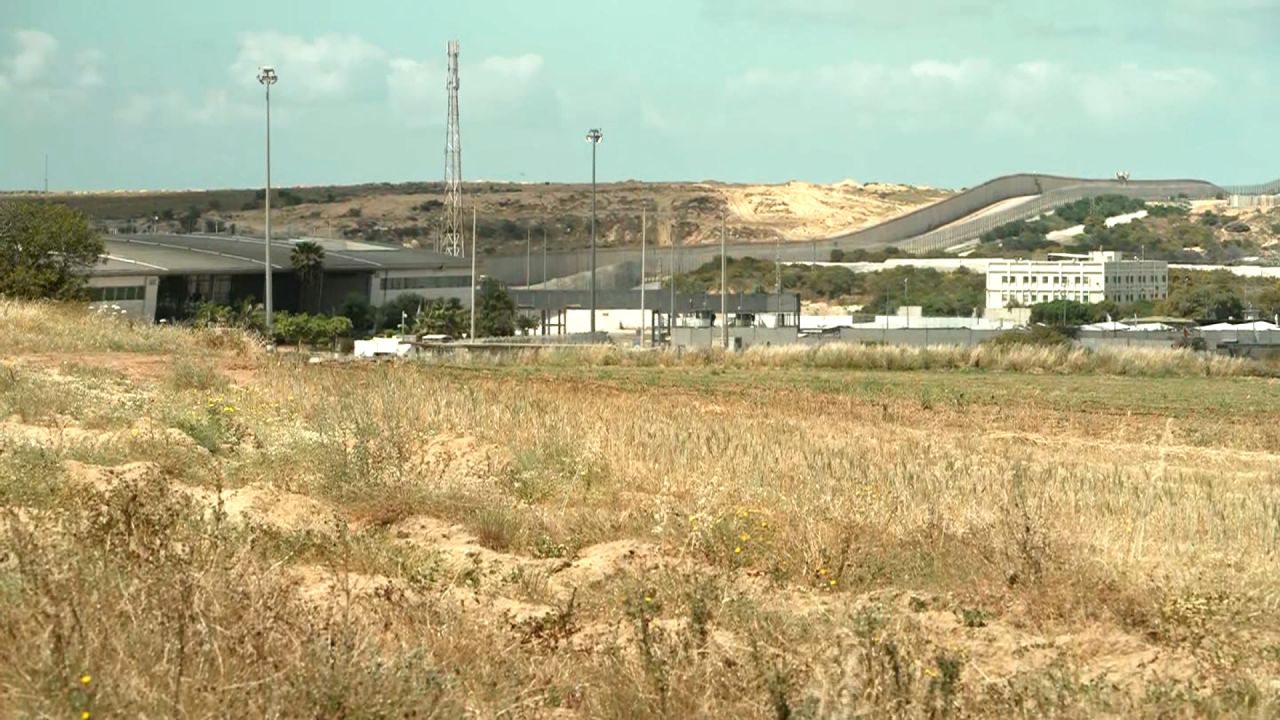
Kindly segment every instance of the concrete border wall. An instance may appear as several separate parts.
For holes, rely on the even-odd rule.
[[[1036,174],[1016,174],[996,178],[927,206],[871,227],[826,239],[803,242],[784,242],[778,249],[781,259],[789,261],[825,261],[833,249],[849,250],[899,245],[913,252],[942,249],[976,237],[1001,224],[1033,216],[1081,198],[1106,194],[1120,194],[1153,201],[1183,195],[1193,199],[1204,199],[1227,193],[1223,188],[1205,181],[1189,179],[1115,181]],[[522,254],[482,256],[483,273],[511,284],[523,283],[526,272],[526,255]],[[589,248],[583,248],[547,254],[546,277],[551,278],[584,272],[589,266]],[[719,256],[719,247],[713,244],[678,248],[677,266],[685,272]],[[597,268],[623,262],[639,262],[639,247],[598,248]],[[944,228],[997,202],[1027,195],[1043,196],[1019,206]],[[733,243],[726,250],[733,257],[751,256],[773,258],[774,243]],[[670,247],[649,248],[649,271],[667,272],[672,262]],[[533,280],[542,282],[542,259],[536,255],[529,264]]]
[[[798,330],[794,327],[773,328],[758,326],[751,327],[729,327],[731,342],[737,340],[736,349],[745,349],[752,346],[763,345],[784,346],[798,344]],[[721,347],[723,343],[722,327],[689,327],[677,325],[672,331],[672,345],[679,349],[691,349],[715,347]]]

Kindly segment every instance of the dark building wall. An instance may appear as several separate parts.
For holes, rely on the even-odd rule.
[[[335,314],[341,311],[343,304],[349,295],[356,294],[366,301],[370,301],[370,290],[372,282],[372,272],[325,272],[320,302],[320,311],[327,314]]]

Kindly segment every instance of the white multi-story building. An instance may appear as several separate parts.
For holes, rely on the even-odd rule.
[[[988,266],[986,277],[986,306],[989,310],[1022,307],[1063,299],[1089,304],[1107,300],[1119,303],[1164,299],[1168,292],[1168,265],[1165,261],[1123,259],[1121,252],[1095,251],[1086,255],[1066,254],[1050,255],[1050,260],[994,260]]]

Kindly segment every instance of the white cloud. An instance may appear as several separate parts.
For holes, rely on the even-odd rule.
[[[492,116],[512,109],[525,98],[540,76],[543,58],[535,53],[516,56],[489,56],[472,65],[460,58],[460,81],[459,94],[462,113],[469,118]],[[443,125],[447,99],[444,64],[396,57],[388,62],[387,87],[390,107],[401,120],[411,126]]]
[[[730,96],[745,101],[764,98],[771,102],[803,102],[806,98],[821,101],[828,112],[841,112],[860,124],[890,121],[913,128],[951,123],[994,130],[1030,130],[1061,118],[1103,123],[1118,123],[1156,111],[1170,113],[1185,110],[1204,100],[1217,87],[1217,78],[1207,71],[1190,67],[1148,68],[1133,64],[1093,69],[1077,69],[1045,61],[1032,61],[1009,65],[998,65],[977,58],[953,62],[925,59],[902,66],[857,61],[799,71],[749,70],[728,83]]]
[[[699,5],[702,13],[711,20],[728,21],[746,21],[775,26],[780,24],[803,25],[888,26],[897,29],[905,22],[920,25],[954,24],[959,21],[979,21],[998,13],[1015,4],[1007,0],[949,0],[945,3],[934,0],[897,0],[891,3],[859,2],[855,0],[735,0],[728,2],[721,0],[700,0]]]
[[[976,80],[980,80],[990,72],[990,64],[984,61],[974,60],[965,60],[958,63],[950,63],[933,60],[924,60],[912,64],[909,69],[910,74],[915,78],[926,80],[940,80],[953,85],[964,85]]]
[[[193,99],[176,90],[170,90],[158,93],[136,94],[129,96],[116,112],[117,119],[123,124],[135,126],[190,125],[207,126],[221,124],[230,121],[240,121],[257,116],[258,110],[254,105],[243,100],[233,100],[227,89],[213,89],[205,92],[201,98]]]
[[[239,49],[230,70],[239,83],[256,83],[257,69],[264,64],[274,66],[279,74],[281,86],[290,86],[287,91],[294,97],[304,101],[365,95],[381,83],[387,65],[387,52],[358,36],[328,34],[309,40],[300,36],[275,32],[250,32],[239,35]]]
[[[389,62],[387,81],[389,102],[394,113],[415,127],[438,124],[445,105],[445,74],[442,67],[430,63],[397,57]]]
[[[238,53],[230,68],[238,83],[253,83],[259,65],[273,65],[280,76],[278,92],[295,104],[357,100],[386,102],[394,117],[411,126],[443,124],[446,99],[444,57],[428,60],[397,56],[357,35],[323,35],[312,38],[276,32],[255,32],[238,35]],[[533,53],[511,56],[491,56],[470,61],[464,53],[461,66],[463,111],[469,118],[507,111],[520,101],[539,77],[544,63],[542,56]]]
[[[77,69],[76,78],[76,84],[82,87],[92,87],[102,85],[103,79],[99,67],[103,59],[103,54],[97,50],[92,49],[82,51],[76,55],[75,64]]]
[[[16,99],[30,111],[26,115],[33,119],[51,108],[66,106],[86,100],[88,90],[102,84],[101,65],[105,56],[96,49],[84,49],[69,57],[61,49],[58,39],[50,34],[39,30],[25,29],[9,33],[13,49],[7,54],[0,47],[0,92],[13,93]]]
[[[524,82],[536,75],[543,65],[543,58],[536,54],[526,54],[514,57],[492,56],[481,61],[478,71],[480,77],[491,76],[498,78],[503,78],[511,81]]]
[[[57,50],[58,42],[54,36],[38,30],[20,30],[13,33],[17,49],[16,53],[5,63],[8,69],[7,75],[13,84],[23,84],[33,82],[46,70]]]
[[[1100,73],[1080,73],[1070,77],[1080,107],[1090,116],[1100,119],[1120,119],[1145,114],[1157,110],[1170,111],[1191,106],[1200,101],[1218,84],[1215,76],[1203,70],[1192,68],[1149,69],[1129,64]]]

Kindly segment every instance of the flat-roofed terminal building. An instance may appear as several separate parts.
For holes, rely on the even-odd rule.
[[[265,270],[263,239],[223,235],[110,234],[104,237],[105,251],[100,263],[91,269],[87,288],[92,306],[117,306],[125,315],[147,321],[185,319],[204,303],[234,305],[247,300],[261,302],[264,296]],[[325,250],[318,300],[319,312],[335,314],[350,295],[357,294],[377,306],[409,292],[428,298],[457,298],[466,306],[470,301],[470,260],[427,250],[340,239],[303,238],[272,240],[273,307],[284,311],[315,310],[302,307],[301,285],[290,261],[294,243],[310,239]]]

